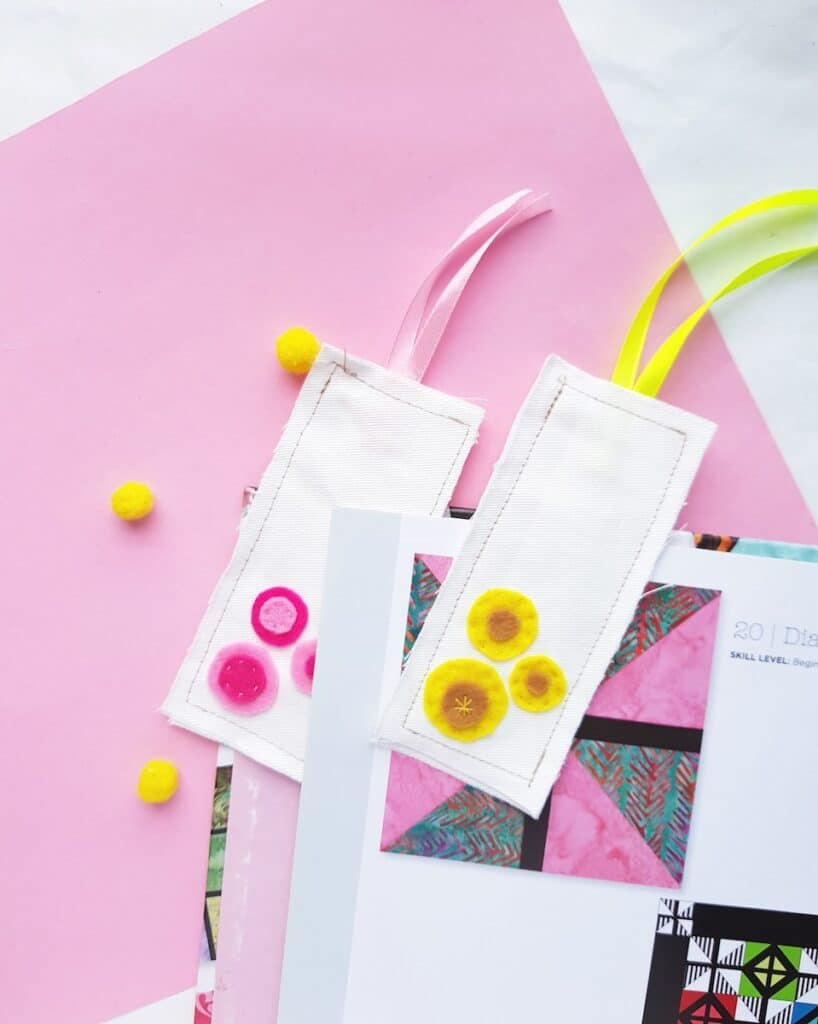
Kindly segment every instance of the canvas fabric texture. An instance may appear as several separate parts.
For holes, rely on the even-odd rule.
[[[656,560],[673,527],[714,429],[712,424],[676,408],[599,379],[551,355],[521,409],[473,521],[471,531],[444,584],[407,663],[400,683],[379,724],[377,739],[386,746],[431,764],[537,817],[566,758],[578,726],[624,634]],[[493,733],[468,744],[441,733],[424,714],[423,691],[428,673],[450,659],[472,658],[489,663],[469,642],[466,618],[475,600],[492,587],[520,591],[536,604],[540,631],[525,655],[544,654],[558,662],[567,677],[567,696],[552,712],[528,713],[510,702],[504,718]],[[506,685],[515,660],[494,664]]]
[[[295,592],[306,605],[309,620],[300,640],[307,641],[316,637],[331,512],[337,505],[413,514],[442,515],[483,420],[483,409],[325,345],[303,383],[292,413],[251,506],[240,527],[237,543],[229,564],[210,599],[206,613],[162,708],[171,721],[229,746],[297,780],[301,779],[311,697],[296,688],[291,673],[293,646],[270,646],[261,640],[250,622],[255,599],[268,588],[283,587]],[[208,681],[214,659],[236,642],[251,645],[272,661],[279,681],[274,703],[255,714],[227,708]],[[350,600],[355,600],[355,582],[350,580]]]

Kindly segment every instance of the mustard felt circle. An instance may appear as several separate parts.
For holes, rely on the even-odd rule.
[[[495,661],[504,661],[518,656],[530,647],[538,633],[538,613],[532,601],[522,593],[502,588],[494,588],[485,592],[475,600],[467,616],[467,633],[472,644],[483,654]]]
[[[320,349],[320,344],[312,333],[301,327],[292,327],[282,333],[276,340],[276,352],[280,364],[286,371],[296,375],[302,375],[308,372],[316,358]]]
[[[433,670],[425,681],[423,697],[424,712],[431,723],[444,735],[462,742],[473,742],[492,733],[505,716],[508,705],[508,697],[500,676],[494,668],[475,659],[461,658],[447,661]]]
[[[543,655],[533,655],[521,659],[513,668],[509,678],[509,687],[513,702],[523,710],[536,713],[551,710],[561,703],[567,693],[567,683],[565,675],[560,666],[552,659]]]

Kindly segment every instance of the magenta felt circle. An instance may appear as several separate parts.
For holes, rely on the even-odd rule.
[[[278,690],[278,676],[274,664],[264,649],[251,644],[237,643],[224,647],[214,659],[208,671],[208,682],[212,691],[222,703],[235,712],[246,714],[255,714],[267,709],[274,703]]]
[[[315,661],[316,642],[313,638],[298,645],[293,653],[291,664],[291,673],[296,689],[303,693],[310,695],[312,692]]]
[[[256,633],[264,642],[276,646],[287,646],[296,642],[303,632],[307,624],[308,614],[307,606],[300,596],[291,589],[283,587],[274,587],[261,592],[254,601],[251,614],[251,623]]]

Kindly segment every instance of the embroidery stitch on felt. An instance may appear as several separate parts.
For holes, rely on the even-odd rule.
[[[493,667],[476,659],[460,658],[444,662],[429,674],[424,684],[424,712],[428,720],[443,734],[463,742],[473,742],[491,734],[505,716],[508,705],[508,698],[500,676]]]
[[[559,387],[546,412],[512,484],[495,516],[494,521],[483,542],[452,606],[448,620],[429,659],[431,665],[442,637],[450,627],[454,612],[478,564],[488,542],[502,514],[509,502],[556,405],[568,388],[582,396],[659,427],[664,430],[681,435],[681,445],[651,519],[647,524],[640,544],[622,580],[605,618],[577,676],[575,686],[579,684],[596,645],[606,628],[614,609],[644,546],[645,541],[658,517],[682,459],[688,439],[687,431],[664,424],[612,402],[599,398],[568,382],[565,377],[561,377]],[[402,726],[406,731],[449,750],[451,746],[433,737],[422,734],[408,725],[409,716],[415,710],[422,688],[422,684],[416,690],[403,718]],[[507,773],[532,786],[537,773],[547,752],[546,746],[530,775],[506,768]],[[481,764],[492,765],[492,761],[464,749],[458,753]],[[561,721],[569,704],[564,701],[557,722]]]
[[[210,633],[203,653],[186,689],[185,702],[217,719],[227,722],[233,727],[257,738],[267,740],[265,735],[244,722],[222,713],[192,699],[193,690],[200,677],[204,665],[210,655],[215,635],[221,626],[231,601],[261,538],[305,433],[315,416],[322,400],[338,371],[344,376],[393,400],[433,416],[448,420],[464,427],[464,436],[447,472],[429,515],[435,514],[443,494],[458,464],[465,446],[475,437],[476,431],[470,424],[456,417],[401,398],[363,378],[356,372],[348,369],[334,358],[326,361],[327,376],[316,397],[314,405],[295,439],[281,477],[254,540],[225,600],[219,618]],[[284,754],[293,757],[301,756],[280,742],[276,741],[273,745]]]
[[[484,540],[467,577],[464,581],[457,599],[454,603],[443,633],[450,627],[457,603],[461,598],[491,535],[499,519],[509,502],[512,494],[517,485],[546,424],[557,402],[563,393],[567,383],[563,378],[561,385],[547,410],[540,427],[530,445],[529,450],[518,471],[516,478],[496,516],[492,527]],[[418,698],[423,689],[421,684],[416,690],[403,719],[402,726],[409,731],[419,735],[415,730],[409,729],[407,724],[409,716],[416,706]],[[428,674],[439,645],[440,640],[430,656],[424,675]],[[483,763],[490,763],[479,758],[475,758]]]
[[[276,701],[278,690],[278,673],[272,660],[264,649],[254,644],[239,642],[225,645],[216,655],[208,668],[208,683],[210,691],[223,703],[239,714],[250,715],[257,714],[270,708]]]

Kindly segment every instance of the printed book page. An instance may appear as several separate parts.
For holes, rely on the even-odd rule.
[[[725,544],[678,534],[659,559],[631,625],[594,698],[542,816],[535,820],[446,774],[371,744],[375,723],[469,525],[343,511],[336,516],[325,605],[308,763],[304,787],[279,1021],[292,1024],[313,1011],[353,1024],[388,1018],[395,1024],[433,1020],[569,1019],[602,1013],[612,1024],[664,1024],[724,1020],[804,1022],[818,1020],[818,898],[811,855],[818,837],[813,735],[818,706],[818,567],[733,538]],[[374,621],[367,651],[344,585],[353,565],[368,608],[381,609],[382,643]],[[324,855],[299,856],[311,847]]]

